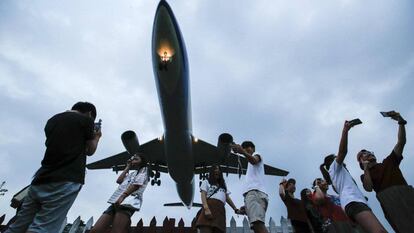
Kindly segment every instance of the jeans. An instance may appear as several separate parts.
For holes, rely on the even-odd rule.
[[[21,210],[17,214],[16,221],[7,229],[5,233],[25,233],[26,231],[40,233],[57,233],[61,228],[67,213],[75,200],[82,186],[80,183],[68,182],[56,182],[52,183],[36,185],[31,185],[27,195],[24,199]]]

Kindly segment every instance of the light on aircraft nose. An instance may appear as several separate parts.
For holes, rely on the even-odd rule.
[[[198,138],[196,137],[193,138],[193,139],[195,143],[198,142]]]
[[[171,62],[171,55],[169,55],[167,51],[164,51],[163,55],[161,57],[161,62],[165,63],[170,62]]]

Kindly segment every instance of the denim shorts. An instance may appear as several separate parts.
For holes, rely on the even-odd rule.
[[[59,232],[66,217],[67,213],[75,200],[82,186],[80,183],[68,182],[55,182],[47,184],[31,185],[27,195],[24,199],[21,210],[17,214],[16,220],[5,233],[17,233],[29,231],[29,232],[42,233],[54,233]]]

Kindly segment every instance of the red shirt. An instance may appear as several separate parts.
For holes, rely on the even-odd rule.
[[[315,191],[312,195],[312,201],[317,211],[321,214],[324,219],[324,220],[329,219],[333,221],[350,221],[343,210],[342,210],[341,206],[336,205],[332,202],[330,198],[325,195],[323,201],[319,202],[317,202],[315,196]]]

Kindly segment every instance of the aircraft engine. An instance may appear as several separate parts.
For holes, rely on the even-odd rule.
[[[230,156],[231,150],[231,144],[233,144],[233,136],[227,133],[224,133],[219,136],[217,145],[219,156],[221,159],[221,160],[225,165],[228,169],[228,158]],[[226,172],[226,176],[228,176],[228,170]]]
[[[138,152],[139,144],[139,142],[137,136],[135,132],[131,130],[127,131],[126,131],[121,135],[121,139],[123,144],[127,151],[130,155],[133,155]]]

